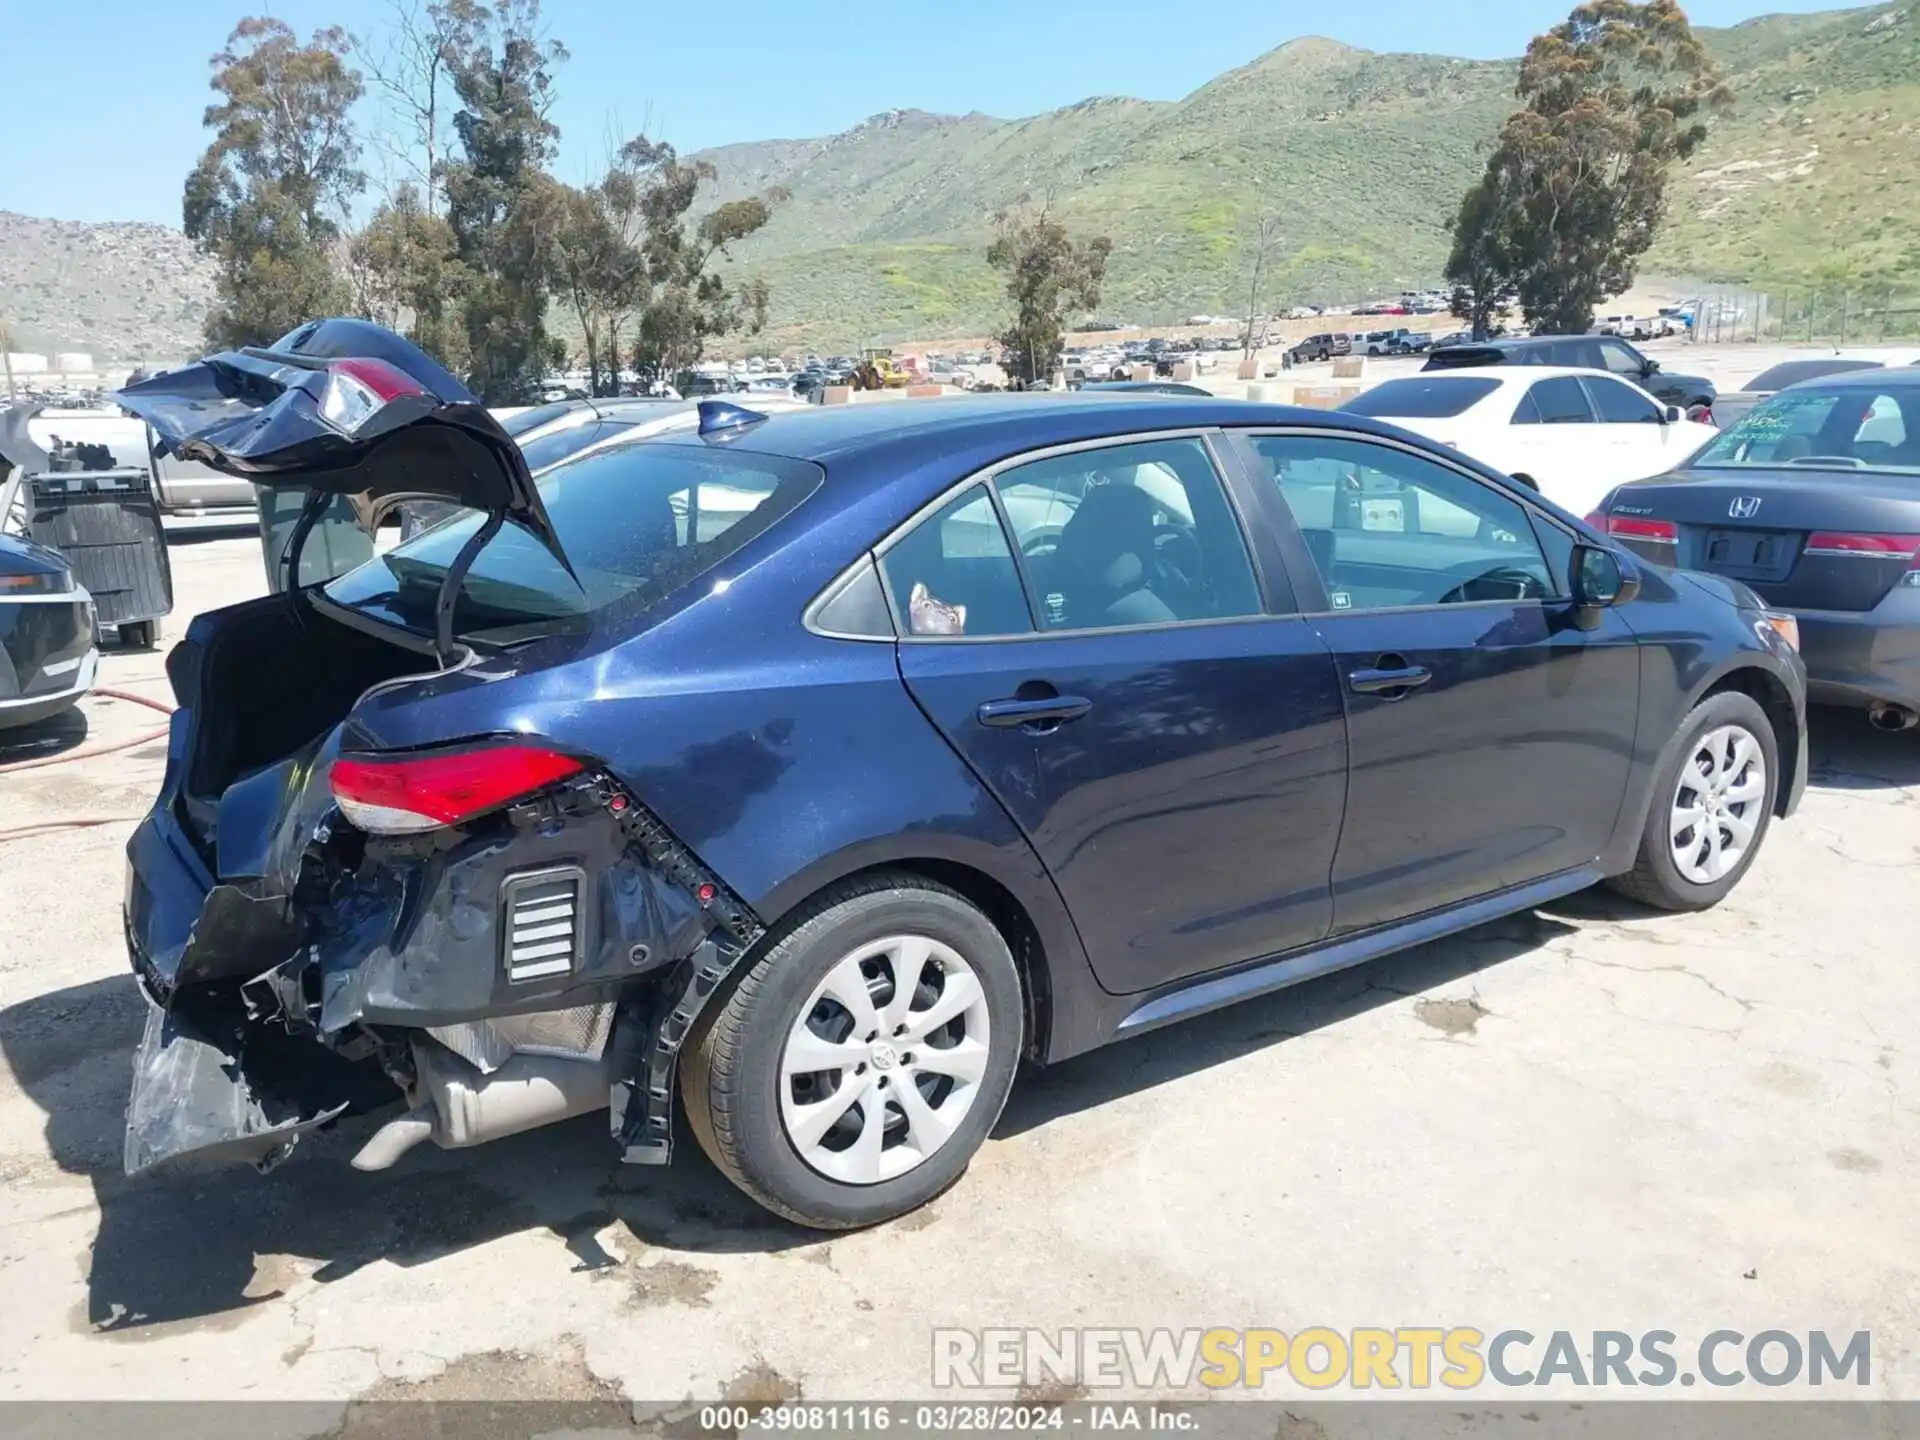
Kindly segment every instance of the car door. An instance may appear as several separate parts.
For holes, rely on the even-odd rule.
[[[1514,458],[1507,472],[1527,475],[1548,498],[1579,515],[1587,513],[1579,504],[1604,475],[1615,469],[1611,452],[1614,436],[1599,422],[1587,393],[1575,375],[1550,375],[1528,385],[1514,411],[1507,430],[1506,447]]]
[[[1240,447],[1268,502],[1308,619],[1334,653],[1346,692],[1350,774],[1347,809],[1334,867],[1334,933],[1362,930],[1593,863],[1611,833],[1627,784],[1638,701],[1638,653],[1633,635],[1616,611],[1601,611],[1595,629],[1580,629],[1566,594],[1573,534],[1498,485],[1408,444],[1327,431],[1249,433]]]
[[[1633,384],[1596,374],[1581,377],[1599,425],[1608,432],[1609,440],[1605,455],[1609,471],[1595,476],[1596,486],[1575,505],[1566,505],[1577,514],[1589,514],[1615,484],[1657,476],[1685,457],[1685,435],[1676,434],[1666,420],[1666,408]]]
[[[1327,647],[1282,593],[1263,597],[1208,439],[1193,432],[1067,448],[1007,463],[966,488],[882,548],[879,562],[897,620],[901,674],[917,702],[1020,825],[1060,889],[1103,986],[1123,994],[1322,940],[1332,920],[1330,877],[1346,789],[1345,725],[1338,679]]]

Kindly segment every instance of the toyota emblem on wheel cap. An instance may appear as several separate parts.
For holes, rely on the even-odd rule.
[[[1738,496],[1733,499],[1729,507],[1729,518],[1744,519],[1753,517],[1760,507],[1762,497],[1752,496]]]

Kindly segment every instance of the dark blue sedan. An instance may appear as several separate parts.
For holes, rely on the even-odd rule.
[[[464,512],[332,582],[201,615],[168,661],[179,703],[162,794],[129,845],[126,927],[132,963],[153,1003],[128,1114],[128,1170],[197,1153],[273,1164],[309,1129],[405,1098],[354,1161],[382,1169],[423,1139],[456,1148],[601,1108],[626,1161],[666,1161],[678,1102],[718,1167],[765,1206],[808,1225],[845,1228],[898,1216],[952,1184],[993,1125],[1023,1056],[1044,1063],[1608,881],[1654,906],[1701,909],[1726,895],[1805,787],[1804,676],[1790,626],[1736,582],[1655,567],[1462,455],[1356,416],[1163,395],[969,398],[832,407],[769,418],[710,401],[696,430],[604,448],[532,480],[514,443],[454,379],[403,340],[359,322],[324,321],[263,350],[224,354],[123,393],[173,450],[263,482],[307,488],[311,517],[345,494],[369,521],[405,499],[452,502]]]

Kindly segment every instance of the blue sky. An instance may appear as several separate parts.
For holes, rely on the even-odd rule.
[[[1363,48],[1495,57],[1517,54],[1533,34],[1565,17],[1571,0],[1358,0],[1341,5],[1232,0],[880,0],[851,5],[795,0],[731,0],[712,6],[546,0],[551,30],[573,53],[560,75],[561,178],[578,182],[603,162],[609,135],[645,129],[687,150],[736,141],[829,134],[891,107],[1022,116],[1104,93],[1176,100],[1218,74],[1301,34],[1325,34]],[[331,22],[368,34],[390,13],[388,0],[286,0],[229,6],[225,0],[0,0],[0,49],[8,73],[0,115],[0,209],[73,220],[154,220],[178,225],[181,182],[206,141],[199,120],[208,98],[206,62],[241,15],[272,12],[302,33]],[[1697,24],[1730,24],[1762,13],[1835,9],[1835,0],[1694,0],[1686,7]]]

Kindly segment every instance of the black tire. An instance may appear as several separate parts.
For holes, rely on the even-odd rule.
[[[1716,905],[1739,883],[1764,843],[1774,809],[1780,778],[1780,764],[1776,737],[1763,708],[1747,694],[1727,691],[1707,697],[1688,714],[1661,761],[1634,869],[1607,882],[1617,892],[1651,907],[1671,911],[1700,911]],[[1698,742],[1713,728],[1736,725],[1755,737],[1766,765],[1765,794],[1758,803],[1753,837],[1732,869],[1712,883],[1697,883],[1681,873],[1671,853],[1669,827],[1683,766],[1692,762]]]
[[[958,1179],[1000,1116],[1024,1047],[1021,981],[1005,939],[987,918],[961,895],[916,876],[883,872],[834,886],[807,904],[762,947],[729,992],[711,1005],[682,1053],[680,1091],[686,1115],[700,1146],[729,1180],[768,1210],[806,1227],[837,1231],[873,1225],[910,1212],[941,1194]],[[902,933],[926,935],[949,946],[970,964],[983,989],[990,1029],[987,1062],[978,1095],[946,1142],[904,1174],[872,1184],[850,1184],[830,1178],[805,1162],[790,1140],[780,1115],[779,1062],[798,1011],[833,966],[866,942]]]
[[[153,619],[118,625],[117,637],[121,646],[128,649],[149,650],[155,647],[158,639],[158,625]]]
[[[1520,485],[1539,494],[1539,487],[1536,481],[1529,475],[1522,473],[1515,473],[1510,478]]]

